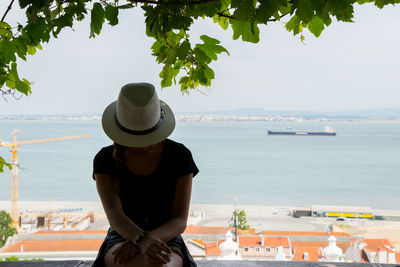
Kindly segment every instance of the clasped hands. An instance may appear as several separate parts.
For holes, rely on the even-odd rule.
[[[113,260],[115,265],[118,261],[118,263],[123,264],[128,262],[140,254],[144,255],[144,258],[150,262],[155,264],[160,263],[164,264],[169,262],[172,255],[171,249],[163,242],[157,238],[148,233],[140,240],[140,241],[136,246],[132,241],[128,240],[125,241],[112,253],[114,256]]]

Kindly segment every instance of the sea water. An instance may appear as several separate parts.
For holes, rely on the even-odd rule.
[[[251,121],[189,122],[178,121],[176,129],[170,138],[186,145],[191,151],[200,172],[194,179],[192,198],[193,203],[233,204],[236,198],[239,204],[288,206],[331,205],[369,206],[374,208],[393,209],[400,209],[400,123],[376,122],[273,122]],[[92,175],[92,161],[97,151],[111,143],[102,130],[100,121],[2,120],[0,124],[0,138],[4,141],[12,141],[12,130],[18,129],[18,140],[32,140],[86,134],[91,134],[91,138],[22,145],[18,147],[19,164],[19,200],[27,200],[98,201],[98,197]],[[321,131],[326,125],[333,126],[337,132],[337,136],[267,136],[267,130],[282,130],[289,127],[294,130]],[[10,171],[0,172],[0,200],[10,200]],[[9,161],[11,154],[9,147],[0,147],[0,155]]]

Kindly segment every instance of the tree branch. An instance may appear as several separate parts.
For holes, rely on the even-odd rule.
[[[223,12],[218,12],[217,15],[221,17],[225,17],[231,19],[236,19],[235,17],[228,15],[221,13]],[[268,22],[274,22],[279,20],[275,18],[274,18],[273,19],[269,19]],[[285,13],[287,14],[283,14],[278,18],[280,19],[289,14],[290,13]]]
[[[200,0],[192,1],[186,0],[188,1],[172,2],[166,2],[150,0],[129,0],[129,2],[134,3],[143,3],[161,5],[172,5],[170,6],[179,5],[193,5],[206,3],[218,1],[216,0]]]
[[[11,9],[13,4],[14,0],[12,0],[9,5],[1,20],[1,22],[3,22],[6,16]]]
[[[217,15],[221,17],[225,17],[231,19],[235,19],[235,17],[224,14],[220,12],[218,12]]]
[[[279,19],[280,19],[289,14],[291,12],[288,12],[288,13],[280,15]],[[275,18],[273,19],[269,19],[268,21],[270,22],[274,22],[279,20]]]

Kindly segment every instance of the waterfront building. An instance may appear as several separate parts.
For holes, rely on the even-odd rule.
[[[224,227],[204,226],[188,225],[184,232],[181,236],[186,240],[198,240],[209,243],[222,241],[226,239],[226,235],[227,231],[234,233],[236,228],[229,226]],[[254,229],[245,230],[237,229],[238,235],[246,235],[252,233]]]
[[[101,230],[71,230],[67,231],[41,231],[31,234],[19,234],[14,236],[0,251],[0,258],[5,258],[13,256],[24,259],[40,258],[46,260],[93,260],[96,256],[99,249],[106,235],[107,231]]]
[[[371,208],[369,207],[361,207],[339,206],[316,205],[315,205],[311,205],[311,213],[312,217],[332,217],[336,218],[339,217],[350,218],[369,219],[373,219],[373,213]]]
[[[352,243],[346,252],[348,259],[354,262],[364,262],[386,264],[395,264],[400,263],[400,252],[396,250],[389,240],[385,239],[362,239],[356,238],[352,239]]]
[[[282,253],[286,260],[291,260],[292,256],[291,251],[291,247],[289,239],[286,237],[267,237],[255,235],[248,235],[246,236],[238,236],[238,252],[243,260],[275,260],[276,256],[282,257]],[[221,241],[212,243],[208,243],[205,245],[206,251],[206,259],[218,259],[221,255],[220,245],[224,242]]]

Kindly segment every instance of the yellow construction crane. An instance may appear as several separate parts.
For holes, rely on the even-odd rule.
[[[60,137],[56,138],[44,139],[33,140],[19,141],[17,140],[17,136],[18,130],[15,129],[13,132],[13,139],[12,143],[2,143],[0,139],[0,147],[5,146],[11,146],[12,151],[11,158],[11,167],[12,165],[11,174],[11,215],[13,222],[13,226],[18,226],[18,204],[17,206],[18,198],[18,156],[17,147],[24,144],[42,143],[49,142],[74,139],[82,138],[86,138],[91,136],[90,134],[75,136]]]

